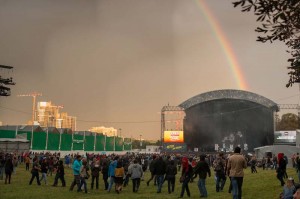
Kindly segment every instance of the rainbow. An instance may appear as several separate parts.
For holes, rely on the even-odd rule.
[[[210,25],[216,38],[220,44],[224,52],[229,65],[232,71],[237,84],[241,90],[248,90],[248,86],[243,74],[240,66],[232,48],[225,34],[222,30],[221,26],[218,22],[218,20],[214,17],[213,13],[208,6],[205,1],[206,0],[195,0],[196,2],[199,6],[206,19]]]

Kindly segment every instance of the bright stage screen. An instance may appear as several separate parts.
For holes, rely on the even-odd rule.
[[[164,142],[167,143],[182,143],[184,142],[183,131],[164,131]]]

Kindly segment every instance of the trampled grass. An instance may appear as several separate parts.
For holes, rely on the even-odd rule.
[[[0,199],[15,199],[19,198],[26,199],[33,199],[37,198],[42,199],[61,199],[70,198],[74,199],[81,198],[96,198],[107,199],[118,198],[122,199],[141,198],[162,198],[166,199],[179,197],[181,189],[181,185],[179,182],[179,175],[177,176],[176,183],[176,188],[174,193],[168,194],[166,181],[163,186],[162,193],[156,193],[156,187],[154,186],[152,181],[149,186],[146,185],[146,181],[142,181],[140,189],[138,193],[132,193],[132,184],[130,181],[128,187],[123,188],[122,192],[118,195],[113,189],[109,194],[104,189],[104,184],[102,179],[102,175],[100,175],[100,184],[99,190],[90,190],[91,179],[88,179],[88,194],[82,193],[77,193],[75,186],[74,191],[70,192],[69,189],[70,184],[73,179],[72,170],[68,168],[65,175],[67,186],[62,188],[60,181],[57,187],[52,187],[54,176],[48,176],[48,185],[44,185],[43,181],[41,186],[37,185],[35,180],[32,185],[28,185],[31,175],[29,171],[25,171],[25,164],[18,166],[16,174],[12,174],[12,180],[11,184],[4,184],[4,180],[0,180]],[[262,170],[260,167],[257,174],[252,174],[249,168],[245,170],[245,174],[243,186],[243,199],[277,199],[282,189],[278,180],[277,179],[275,170]],[[223,192],[215,192],[215,184],[213,176],[206,180],[207,185],[206,185],[208,192],[208,198],[219,199],[228,199],[232,198],[232,195],[228,193],[229,182],[228,178]],[[191,198],[198,198],[200,196],[197,185],[197,178],[195,182],[188,184],[191,192]],[[289,168],[287,171],[288,175],[294,178],[297,183],[298,181],[295,169]],[[146,171],[145,180],[149,179],[150,174]],[[184,198],[187,198],[186,193]]]

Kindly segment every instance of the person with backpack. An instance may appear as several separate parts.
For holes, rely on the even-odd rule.
[[[206,155],[201,155],[200,158],[200,160],[195,167],[194,172],[194,173],[199,175],[198,187],[200,194],[200,198],[206,198],[208,197],[207,190],[205,185],[206,183],[206,178],[208,174],[209,178],[211,176],[211,172],[208,164],[205,160]]]
[[[220,152],[217,157],[214,161],[213,163],[213,167],[215,172],[216,180],[216,192],[223,191],[224,186],[226,181],[225,171],[226,161],[224,158],[224,154],[221,152]]]
[[[175,164],[174,160],[171,160],[166,169],[166,179],[168,182],[168,193],[171,194],[171,192],[174,192],[175,184],[175,177],[177,173],[177,168]]]
[[[115,169],[115,191],[119,194],[122,190],[123,181],[124,175],[125,173],[124,168],[122,164],[122,162],[120,159],[117,163],[117,165]]]

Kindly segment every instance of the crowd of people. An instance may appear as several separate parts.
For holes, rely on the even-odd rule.
[[[61,157],[59,153],[36,153],[8,154],[0,153],[0,180],[5,176],[4,183],[10,185],[12,173],[16,173],[18,164],[24,163],[26,170],[31,172],[30,186],[36,178],[37,185],[48,184],[47,177],[55,174],[53,186],[58,186],[60,180],[62,187],[66,187],[65,172],[65,167],[71,167],[74,176],[69,188],[72,192],[76,186],[76,192],[83,192],[88,193],[87,181],[90,179],[90,189],[99,189],[99,182],[100,174],[102,174],[103,185],[103,189],[110,193],[113,188],[116,193],[121,194],[123,187],[127,187],[131,178],[132,184],[132,189],[133,193],[139,192],[141,181],[145,180],[148,187],[153,179],[158,194],[162,192],[163,185],[166,181],[167,186],[167,190],[169,194],[174,192],[177,174],[181,185],[181,190],[179,198],[183,198],[185,193],[188,197],[192,196],[188,185],[198,177],[198,187],[201,198],[208,198],[208,193],[206,187],[206,178],[212,176],[211,169],[214,171],[215,187],[216,192],[222,192],[227,181],[229,181],[229,188],[228,192],[232,194],[233,199],[238,199],[242,198],[242,189],[244,173],[243,171],[249,164],[252,173],[257,173],[256,167],[260,166],[264,169],[275,169],[277,173],[277,177],[283,187],[283,191],[278,198],[285,199],[300,198],[300,185],[295,182],[293,178],[289,178],[286,172],[287,158],[282,152],[276,156],[264,158],[258,162],[255,156],[249,157],[242,155],[240,147],[236,147],[233,154],[225,154],[221,152],[216,155],[181,155],[177,156],[173,155],[159,154],[152,155],[148,154],[105,155],[95,154],[85,154],[84,156],[76,154],[72,154]],[[293,167],[297,170],[300,182],[300,161],[299,154],[295,154],[292,159],[293,163]],[[152,176],[146,180],[144,175],[148,169]]]

